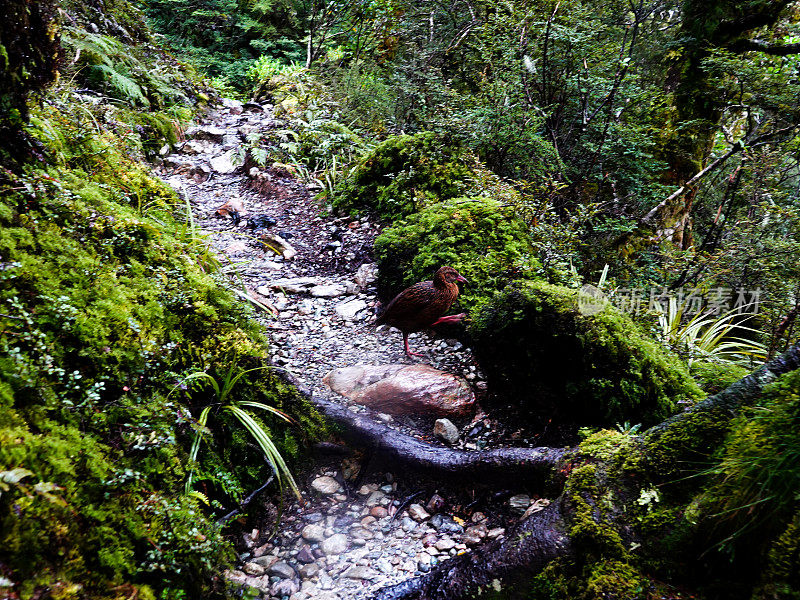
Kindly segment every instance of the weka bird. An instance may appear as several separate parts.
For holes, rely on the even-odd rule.
[[[375,325],[386,324],[400,329],[403,334],[405,351],[408,356],[420,356],[422,354],[411,352],[408,342],[409,333],[416,332],[439,324],[459,322],[466,316],[464,313],[443,317],[459,294],[458,282],[468,282],[453,267],[443,266],[436,273],[433,280],[417,283],[401,292],[391,301],[384,312],[374,323]]]

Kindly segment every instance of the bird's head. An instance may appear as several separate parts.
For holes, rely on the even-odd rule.
[[[437,272],[433,281],[449,284],[457,282],[468,283],[466,279],[458,273],[457,269],[447,266],[442,266]]]

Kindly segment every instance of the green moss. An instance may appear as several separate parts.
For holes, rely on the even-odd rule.
[[[800,513],[797,513],[778,537],[769,544],[766,567],[763,573],[760,585],[754,591],[753,600],[769,599],[794,600],[800,597]]]
[[[584,315],[578,310],[577,290],[535,282],[518,282],[500,292],[476,315],[470,328],[476,352],[491,382],[500,396],[515,398],[526,409],[583,424],[654,423],[673,413],[681,402],[693,402],[702,396],[683,364],[646,337],[628,317],[609,306],[593,315]]]
[[[0,491],[0,561],[24,598],[40,595],[48,588],[53,597],[100,598],[124,596],[205,596],[231,558],[231,543],[213,520],[269,477],[270,470],[238,422],[222,414],[202,447],[196,470],[209,476],[196,484],[212,502],[209,507],[183,494],[196,416],[215,399],[213,390],[191,385],[185,390],[174,388],[188,373],[204,371],[221,380],[231,368],[243,370],[267,366],[267,344],[258,326],[227,289],[196,233],[180,220],[184,208],[172,191],[137,161],[139,145],[115,121],[103,121],[103,113],[81,105],[68,114],[52,103],[39,109],[30,133],[41,136],[52,158],[50,167],[29,166],[24,173],[7,174],[0,200],[0,347],[0,473],[25,468],[24,476]],[[320,430],[320,417],[289,387],[279,382],[267,368],[245,374],[229,400],[256,400],[284,410],[307,428],[287,432],[281,420],[262,415],[257,418],[290,463],[302,452],[301,436]]]
[[[380,217],[390,220],[407,215],[435,202],[460,196],[467,190],[467,179],[471,176],[474,160],[462,147],[431,132],[392,137],[378,145],[375,149],[364,157],[349,177],[336,187],[333,199],[334,206],[349,211],[364,209],[376,212]]]
[[[716,363],[694,362],[691,367],[691,373],[703,391],[710,395],[715,394],[725,389],[748,374],[749,370],[744,367],[729,363]]]
[[[532,271],[538,266],[524,224],[515,217],[513,209],[493,199],[476,197],[451,199],[427,207],[387,229],[375,240],[375,251],[379,267],[379,295],[389,298],[417,281],[429,279],[440,266],[449,265],[457,269],[470,282],[462,287],[461,305],[472,309],[489,298],[510,279]]]

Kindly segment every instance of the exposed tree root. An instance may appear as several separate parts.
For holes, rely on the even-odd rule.
[[[554,502],[541,511],[530,516],[504,538],[447,561],[427,575],[384,588],[375,596],[375,600],[459,600],[465,598],[479,597],[491,589],[498,590],[530,579],[541,571],[551,560],[572,554],[572,546],[566,534],[559,502]]]
[[[499,588],[509,591],[529,580],[556,558],[572,556],[575,548],[567,533],[570,526],[570,508],[564,495],[541,511],[533,514],[508,533],[506,537],[444,562],[428,574],[379,590],[374,600],[454,600],[482,595]],[[549,479],[562,489],[564,471],[568,471],[568,449],[540,448],[513,448],[479,452],[465,452],[431,445],[395,431],[339,405],[303,392],[328,417],[343,428],[345,437],[356,445],[369,448],[409,467],[482,480],[509,478],[545,481]],[[649,472],[644,476],[656,479],[673,475],[677,464],[684,463],[691,454],[704,455],[722,441],[731,421],[742,407],[756,400],[765,386],[781,375],[800,368],[800,346],[796,346],[725,390],[643,433],[640,448]],[[631,529],[628,523],[616,523],[618,529]],[[597,499],[585,498],[591,504]]]
[[[536,448],[505,448],[481,451],[462,451],[424,442],[379,423],[362,413],[356,413],[339,404],[310,394],[291,375],[279,372],[280,376],[291,383],[330,420],[341,427],[341,435],[355,446],[368,449],[377,457],[383,457],[412,470],[433,472],[442,477],[449,477],[465,482],[507,481],[511,477],[514,481],[543,486],[547,483],[556,483],[560,478],[557,468],[565,453],[565,449],[544,447]]]

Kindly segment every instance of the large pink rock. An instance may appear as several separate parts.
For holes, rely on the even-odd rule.
[[[415,365],[391,364],[387,365],[357,365],[333,370],[324,377],[324,382],[334,391],[358,403],[369,407],[377,411],[394,415],[426,415],[439,417],[464,416],[474,412],[475,402],[474,395],[467,381],[462,378],[440,371],[428,365],[420,364]]]

